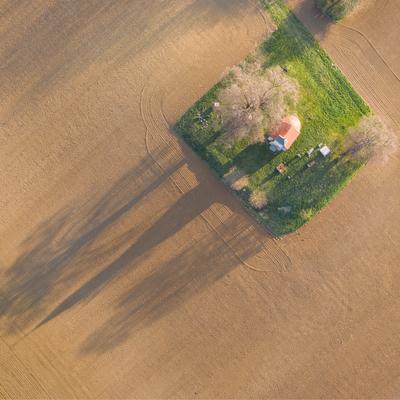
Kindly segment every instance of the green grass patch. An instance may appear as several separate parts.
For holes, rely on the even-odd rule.
[[[343,140],[349,128],[357,124],[361,117],[370,113],[369,108],[307,30],[283,2],[278,2],[266,7],[278,27],[270,38],[260,46],[256,56],[263,64],[265,68],[278,65],[287,69],[289,75],[297,80],[300,86],[300,99],[295,111],[303,123],[301,135],[288,152],[272,154],[265,144],[254,144],[248,139],[243,139],[231,145],[223,142],[220,122],[213,111],[213,104],[218,98],[218,93],[224,86],[229,84],[229,77],[220,82],[186,112],[176,124],[176,130],[206,162],[222,177],[232,166],[236,166],[249,175],[249,190],[265,190],[268,195],[268,205],[263,211],[253,212],[257,219],[276,235],[282,235],[295,230],[305,223],[332,199],[349,181],[362,165],[353,161],[339,157]],[[326,159],[319,155],[317,149],[310,158],[303,154],[311,147],[316,147],[321,142],[331,147],[333,153]],[[281,176],[275,172],[276,166],[283,161],[288,167],[287,173]],[[317,164],[307,169],[307,163],[314,160]],[[247,195],[243,193],[239,197],[247,204]],[[290,207],[290,212],[287,208],[283,212],[281,207]],[[302,158],[295,157],[300,153]]]

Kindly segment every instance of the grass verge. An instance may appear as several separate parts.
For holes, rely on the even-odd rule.
[[[251,143],[250,139],[242,139],[230,145],[223,141],[221,127],[217,117],[213,111],[213,104],[218,98],[218,92],[231,81],[229,75],[215,86],[186,112],[176,124],[176,130],[201,158],[207,161],[213,170],[222,177],[235,166],[248,176],[248,187],[237,194],[248,208],[251,192],[265,191],[269,202],[264,209],[252,212],[256,219],[276,235],[282,235],[294,231],[308,221],[332,199],[351,179],[362,164],[340,156],[343,140],[349,128],[357,124],[361,117],[370,113],[369,108],[329,58],[313,37],[283,2],[278,1],[273,4],[265,6],[275,23],[277,28],[270,38],[261,45],[256,54],[250,55],[247,60],[260,60],[265,68],[278,65],[286,69],[288,74],[297,80],[300,86],[300,99],[296,111],[303,124],[301,135],[289,151],[278,154],[272,154],[264,143]],[[328,144],[334,152],[325,159],[316,151],[309,157],[303,154],[312,147],[316,147],[320,143]],[[283,162],[289,167],[283,176],[275,172],[276,166]],[[310,169],[306,166],[312,161],[316,162]],[[303,155],[298,159],[297,154]]]

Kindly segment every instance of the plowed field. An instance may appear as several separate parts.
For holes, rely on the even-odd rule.
[[[126,398],[373,397],[398,397],[400,389],[400,367],[399,262],[400,258],[399,159],[394,157],[386,166],[367,166],[330,206],[300,231],[278,241],[269,236],[246,214],[226,189],[173,133],[169,126],[197,99],[222,77],[225,70],[245,57],[269,30],[269,23],[256,2],[242,0],[90,0],[52,1],[2,0],[0,4],[0,398]],[[399,7],[395,0],[373,4],[331,29],[307,3],[293,2],[302,20],[321,38],[323,46],[373,108],[396,124],[400,121],[398,26]]]

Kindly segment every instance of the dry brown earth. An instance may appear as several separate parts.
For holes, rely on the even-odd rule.
[[[399,158],[395,158],[384,167],[367,167],[343,193],[311,223],[298,232],[277,242],[261,230],[199,160],[172,134],[169,127],[186,108],[220,78],[226,68],[242,59],[267,31],[266,19],[256,5],[246,0],[36,0],[0,0],[0,179],[0,398],[139,398],[360,397],[399,397],[400,387],[399,245]],[[374,109],[400,124],[399,51],[395,43],[400,27],[392,22],[400,13],[396,0],[376,2],[334,28],[328,28],[307,2],[292,1],[297,13],[321,39],[324,46]]]

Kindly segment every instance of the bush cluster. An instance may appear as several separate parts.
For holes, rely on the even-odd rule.
[[[315,0],[316,6],[325,14],[331,18],[336,21],[343,18],[355,7],[359,0]]]

